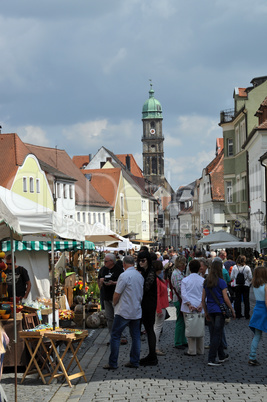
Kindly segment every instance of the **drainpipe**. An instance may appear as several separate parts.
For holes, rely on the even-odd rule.
[[[266,169],[266,165],[264,165],[261,159],[261,157],[259,160],[261,164],[264,168],[265,176],[265,228],[264,226],[265,231],[265,235],[266,237],[267,225],[266,227],[267,223],[267,180]]]

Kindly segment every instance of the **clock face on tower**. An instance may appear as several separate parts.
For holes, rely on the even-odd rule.
[[[153,136],[155,133],[155,129],[150,129],[150,132]]]

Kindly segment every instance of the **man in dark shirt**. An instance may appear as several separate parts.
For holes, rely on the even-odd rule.
[[[18,297],[26,299],[28,296],[31,288],[31,284],[27,270],[24,267],[15,265],[15,275],[16,293],[16,297]],[[12,260],[12,256],[8,255],[6,258],[7,269],[5,272],[7,276],[6,281],[6,282],[8,286],[8,298],[13,297],[13,291]],[[16,264],[16,258],[14,255],[14,261]]]
[[[116,263],[116,259],[115,255],[110,253],[106,255],[104,260],[105,268],[100,270],[98,279],[99,281],[99,286],[101,290],[104,289],[104,297],[105,313],[107,321],[108,330],[111,333],[114,318],[113,297],[119,275],[124,272],[123,268],[120,264]]]
[[[232,255],[228,255],[227,257],[227,261],[224,262],[224,266],[229,273],[229,271],[230,267],[235,265],[235,262],[233,261],[233,257]]]

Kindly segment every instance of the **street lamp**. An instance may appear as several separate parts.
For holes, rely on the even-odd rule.
[[[264,214],[259,208],[257,212],[255,212],[255,214],[256,218],[259,223],[262,224],[262,222]]]

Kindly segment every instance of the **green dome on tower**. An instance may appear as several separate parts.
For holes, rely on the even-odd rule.
[[[162,108],[160,102],[156,99],[154,97],[154,91],[152,88],[152,82],[150,85],[149,95],[149,99],[144,103],[142,111],[142,118],[145,119],[151,119],[155,118],[159,119],[163,119],[162,114]]]

